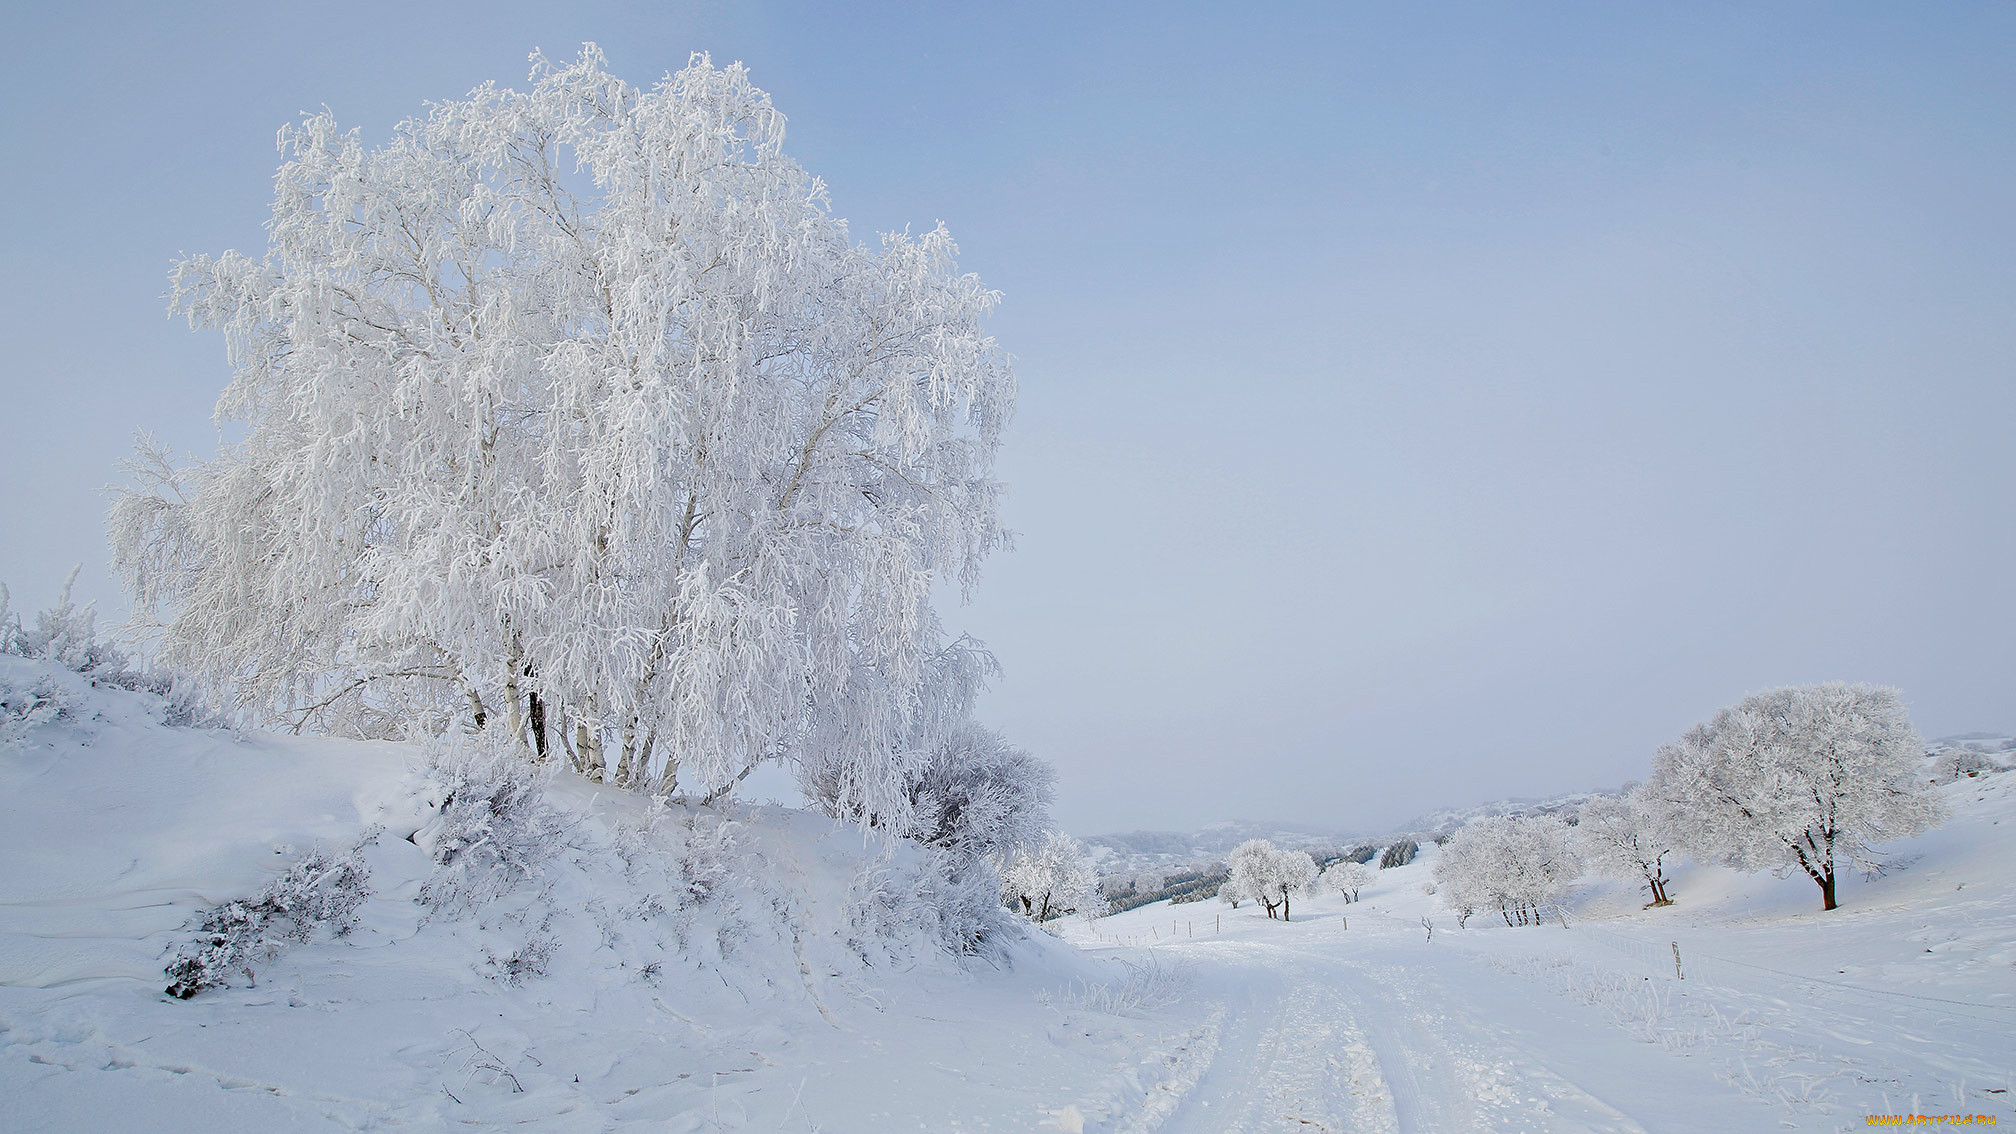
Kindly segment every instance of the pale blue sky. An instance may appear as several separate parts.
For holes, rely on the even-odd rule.
[[[210,405],[226,379],[221,343],[166,319],[164,272],[178,252],[261,248],[276,127],[322,104],[377,139],[398,119],[487,79],[521,85],[526,51],[600,42],[617,72],[647,83],[701,49],[745,62],[791,120],[787,149],[822,178],[857,233],[945,220],[977,273],[1008,296],[994,330],[1019,361],[1023,405],[1001,460],[1018,550],[994,559],[976,601],[947,618],[991,643],[1007,670],[982,715],[1061,769],[1060,819],[1078,831],[1193,824],[1234,816],[1379,827],[1435,805],[1610,785],[1642,773],[1656,744],[1750,690],[1835,677],[1901,685],[1923,732],[2016,728],[2016,218],[2016,6],[1983,5],[1099,6],[394,4],[53,6],[9,12],[0,287],[0,577],[33,606],[81,559],[86,593],[118,606],[103,570],[102,489],[136,428],[207,454]]]

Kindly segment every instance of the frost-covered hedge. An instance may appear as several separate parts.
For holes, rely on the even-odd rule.
[[[1410,838],[1400,840],[1386,848],[1379,858],[1380,870],[1406,866],[1412,862],[1419,849],[1416,841]]]

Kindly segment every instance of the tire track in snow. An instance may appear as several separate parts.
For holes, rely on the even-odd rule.
[[[1559,1073],[1544,1056],[1431,978],[1433,969],[1416,953],[1403,958],[1382,950],[1365,959],[1348,959],[1285,946],[1281,951],[1313,970],[1324,970],[1365,1021],[1394,1089],[1401,1130],[1583,1130],[1643,1134],[1644,1127],[1585,1087]]]
[[[1198,1071],[1165,1122],[1146,1121],[1127,1127],[1169,1134],[1259,1134],[1276,1131],[1644,1131],[1639,1122],[1566,1074],[1523,1033],[1459,992],[1469,978],[1503,979],[1501,974],[1465,971],[1452,985],[1438,978],[1446,964],[1474,965],[1471,958],[1422,954],[1413,941],[1355,937],[1346,956],[1306,941],[1216,943],[1184,949],[1205,969],[1223,974],[1223,1021],[1215,1058]]]
[[[1391,1094],[1374,1051],[1333,980],[1312,979],[1297,967],[1283,965],[1270,946],[1220,946],[1210,949],[1212,967],[1235,971],[1217,1054],[1159,1131],[1163,1134],[1253,1134],[1270,1131],[1325,1132],[1398,1130]]]

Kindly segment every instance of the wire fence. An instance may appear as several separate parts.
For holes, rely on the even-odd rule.
[[[1921,994],[1780,969],[1709,952],[1674,937],[1640,937],[1623,934],[1578,918],[1574,912],[1556,904],[1537,907],[1541,929],[1567,929],[1576,937],[1591,940],[1639,964],[1646,975],[1677,982],[1688,982],[1791,1001],[1823,993],[1866,998],[1872,1004],[1930,1015],[1961,1015],[1983,1022],[2016,1026],[2016,1003],[1998,1003]],[[1221,934],[1223,916],[1214,916],[1208,922],[1185,917],[1145,927],[1147,932],[1113,934],[1094,931],[1094,939],[1113,944],[1151,946]],[[1351,914],[1372,915],[1393,926],[1421,932],[1430,943],[1438,930],[1459,930],[1465,938],[1477,930],[1505,930],[1494,911],[1480,911],[1459,923],[1455,917],[1421,917],[1415,922],[1373,907]],[[1531,931],[1531,925],[1512,927]]]
[[[1814,974],[1794,972],[1703,950],[1677,938],[1651,939],[1629,936],[1584,922],[1571,922],[1574,934],[1596,942],[1641,964],[1652,975],[1678,982],[1692,982],[1749,993],[1759,993],[1787,1001],[1806,1000],[1821,994],[1861,997],[1890,1011],[1902,1010],[1940,1016],[1963,1015],[1980,1021],[2016,1026],[2016,1004],[1927,995],[1890,988],[1881,988]]]

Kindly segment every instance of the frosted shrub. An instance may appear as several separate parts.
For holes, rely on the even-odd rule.
[[[968,720],[952,726],[921,764],[905,779],[911,820],[905,835],[962,859],[977,860],[1008,853],[1015,848],[1042,839],[1056,774],[1047,764],[1008,744],[1000,734]]]
[[[490,977],[513,987],[519,986],[529,979],[545,976],[559,942],[543,924],[527,940],[524,945],[503,956],[491,954],[486,957]]]
[[[1011,924],[1001,906],[1005,896],[998,862],[1019,860],[1032,870],[1039,861],[1049,877],[1025,876],[1030,887],[1047,885],[1059,895],[1072,890],[1071,909],[1105,908],[1097,894],[1089,904],[1076,892],[1078,880],[1062,857],[1020,856],[1018,849],[1043,843],[1054,774],[1048,765],[1006,742],[1001,735],[964,717],[926,731],[940,734],[905,774],[905,837],[922,846],[922,872],[887,878],[857,888],[855,929],[881,924],[896,933],[921,932],[954,954],[979,954]],[[946,683],[956,688],[940,703],[959,708],[976,685],[970,672]]]
[[[710,816],[694,815],[688,817],[684,848],[675,869],[681,905],[689,907],[705,903],[738,874],[735,860],[738,853],[735,822]]]
[[[852,945],[858,954],[871,961],[869,942],[893,942],[907,937],[922,938],[936,948],[959,955],[986,955],[1010,931],[1015,919],[1000,902],[1001,877],[989,863],[929,848],[915,863],[902,863],[885,857],[857,875],[848,906]]]
[[[254,966],[270,961],[289,946],[308,943],[324,926],[339,938],[355,927],[357,910],[370,896],[370,871],[362,856],[362,848],[375,842],[379,830],[374,828],[342,857],[333,857],[318,847],[299,859],[251,900],[227,902],[202,914],[197,939],[176,954],[164,970],[170,981],[164,992],[185,1000],[208,988],[225,987],[241,972],[249,982],[254,980]]]
[[[81,708],[80,700],[70,689],[48,674],[8,668],[0,671],[0,749],[11,747],[24,741],[29,731],[39,726],[73,718]]]
[[[79,608],[70,597],[78,570],[73,568],[54,605],[36,614],[34,628],[27,628],[11,609],[9,589],[0,583],[0,653],[49,662],[86,677],[93,685],[153,693],[163,698],[162,719],[170,727],[220,727],[228,723],[206,709],[189,692],[176,689],[167,679],[135,670],[126,654],[96,631],[95,612],[89,603]],[[32,690],[0,683],[0,746],[17,739],[34,725],[70,716],[76,702],[59,684],[41,677]],[[57,714],[25,719],[39,704],[56,707]]]
[[[18,616],[11,611],[11,593],[4,583],[0,583],[0,655],[21,653],[20,644],[21,630]]]
[[[23,627],[17,616],[9,616],[6,589],[0,586],[0,651],[51,661],[92,679],[95,684],[107,684],[126,689],[142,688],[143,678],[130,670],[127,657],[114,644],[98,636],[95,626],[95,611],[91,605],[77,606],[71,596],[78,569],[73,567],[54,605],[37,614],[34,628]]]
[[[1190,972],[1185,965],[1165,963],[1159,952],[1150,952],[1145,960],[1138,962],[1122,959],[1127,974],[1118,981],[1104,984],[1073,982],[1066,992],[1067,1001],[1087,1010],[1122,1016],[1136,1017],[1176,1002],[1190,983]]]
[[[435,793],[436,818],[415,834],[413,841],[432,854],[437,868],[421,889],[420,900],[434,911],[476,909],[488,904],[533,875],[567,844],[571,825],[542,798],[548,776],[524,758],[510,738],[493,733],[471,738],[453,734],[435,743],[427,773]]]

